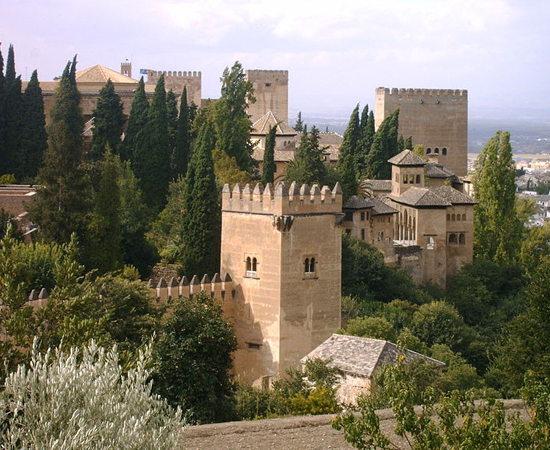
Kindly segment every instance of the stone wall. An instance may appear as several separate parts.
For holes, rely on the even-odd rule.
[[[270,109],[281,121],[288,122],[288,71],[284,70],[246,70],[246,77],[253,85],[256,102],[248,105],[248,113],[251,117],[252,124],[262,117]]]

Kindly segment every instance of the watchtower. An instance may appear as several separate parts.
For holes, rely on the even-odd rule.
[[[132,63],[126,60],[126,62],[122,62],[121,65],[121,74],[126,76],[130,78],[132,78]]]
[[[232,278],[235,291],[232,311],[227,311],[235,326],[238,342],[234,363],[234,373],[248,383],[282,374],[289,367],[298,367],[300,359],[324,341],[340,326],[341,310],[341,230],[338,225],[342,218],[342,192],[338,183],[332,191],[327,187],[302,185],[299,189],[294,182],[288,189],[283,182],[274,187],[270,183],[263,188],[260,182],[252,189],[249,184],[242,188],[237,184],[232,191],[227,184],[222,191],[222,223],[221,270]]]
[[[405,138],[412,136],[414,144],[424,144],[426,155],[433,154],[439,154],[439,162],[458,176],[467,176],[468,117],[468,99],[467,90],[416,89],[390,89],[381,87],[375,90],[375,106],[376,128],[378,129],[383,120],[397,109],[400,109],[399,118],[399,131]]]
[[[288,122],[288,71],[284,70],[246,70],[246,79],[253,84],[254,94],[256,102],[248,105],[248,113],[251,117],[252,123],[256,122],[269,111],[272,111],[281,121]]]

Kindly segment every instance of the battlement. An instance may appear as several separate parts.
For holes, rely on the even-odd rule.
[[[151,81],[151,78],[158,79],[162,74],[166,78],[196,78],[200,79],[202,75],[200,71],[160,71],[148,70],[147,73],[148,73],[149,81]]]
[[[227,183],[222,190],[222,212],[239,212],[257,214],[271,214],[276,216],[285,214],[294,215],[301,214],[342,213],[342,190],[338,182],[332,190],[327,186],[320,187],[316,184],[311,187],[305,184],[300,187],[294,182],[287,188],[284,182],[279,182],[274,186],[270,182],[264,187],[260,182],[253,188],[248,184],[243,188],[237,183],[232,190]]]
[[[173,277],[167,282],[164,278],[160,278],[159,282],[154,287],[149,280],[150,289],[149,294],[152,301],[157,304],[167,304],[178,298],[184,297],[191,298],[196,294],[200,292],[205,292],[212,296],[223,304],[225,301],[233,299],[233,281],[228,273],[222,279],[217,272],[211,280],[206,273],[200,280],[196,274],[189,280],[184,276],[180,279]],[[35,309],[46,306],[50,296],[49,292],[43,287],[40,291],[33,289],[30,293],[25,304]]]
[[[376,89],[376,95],[384,94],[387,96],[416,97],[422,96],[427,97],[460,97],[467,101],[467,90],[439,89],[398,88],[388,88],[380,87]]]
[[[272,79],[279,78],[283,78],[288,79],[288,70],[247,70],[246,73],[247,78],[254,78],[254,80],[271,78]]]
[[[225,301],[233,299],[233,285],[232,280],[229,274],[225,274],[223,281],[217,272],[211,280],[206,274],[199,280],[198,276],[194,275],[190,281],[185,275],[180,279],[173,277],[168,282],[162,277],[155,287],[151,286],[151,297],[158,303],[165,304],[178,298],[184,297],[191,298],[196,294],[200,292],[204,292],[212,296],[222,303]]]

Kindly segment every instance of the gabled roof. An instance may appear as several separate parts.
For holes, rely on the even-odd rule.
[[[406,192],[399,196],[391,194],[387,197],[396,202],[417,207],[447,207],[453,204],[445,198],[436,194],[433,189],[413,187],[407,190]]]
[[[453,204],[476,204],[477,202],[471,197],[455,189],[450,186],[441,186],[439,187],[430,188],[430,190],[439,196],[445,199]]]
[[[126,83],[133,84],[138,83],[138,81],[101,65],[96,65],[76,72],[75,76],[77,83],[106,83],[110,78],[113,83]]]
[[[265,114],[253,124],[252,130],[251,134],[260,135],[266,135],[269,131],[270,127],[274,126],[277,128],[276,135],[287,135],[294,136],[298,133],[296,131],[283,121],[277,118],[273,112],[270,110]]]
[[[370,187],[370,188],[373,192],[382,191],[388,191],[388,192],[392,190],[392,181],[390,180],[365,180],[366,182]]]
[[[377,198],[363,198],[357,195],[354,195],[349,198],[343,206],[343,209],[353,210],[368,209],[372,209],[373,215],[378,215],[393,214],[398,213],[398,211]]]
[[[303,358],[300,360],[303,364],[309,359],[319,358],[331,361],[327,364],[331,367],[337,367],[345,373],[362,377],[371,378],[376,370],[385,364],[391,363],[392,364],[396,363],[399,350],[397,346],[390,342],[382,340],[343,335],[334,334]],[[439,366],[444,366],[444,363],[409,350],[406,350],[405,361],[412,361],[421,359]]]
[[[388,160],[388,162],[394,165],[399,166],[425,166],[427,162],[410,150],[405,150]]]
[[[455,174],[450,171],[441,164],[437,163],[428,163],[425,168],[426,172],[425,173],[428,178],[450,178]]]

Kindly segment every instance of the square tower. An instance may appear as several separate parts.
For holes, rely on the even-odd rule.
[[[231,276],[235,289],[234,302],[230,310],[225,310],[235,325],[238,343],[234,364],[234,373],[247,382],[283,374],[288,367],[299,367],[299,360],[323,342],[341,325],[341,245],[342,193],[338,184],[334,189],[303,186],[299,191],[294,183],[287,189],[284,183],[278,183],[275,189],[269,183],[264,190],[259,182],[253,191],[248,184],[243,190],[238,184],[232,191],[226,184],[222,194],[222,225],[221,270]]]
[[[432,154],[439,154],[439,162],[458,176],[467,176],[468,126],[468,98],[466,90],[414,89],[390,89],[381,87],[375,90],[375,104],[376,130],[384,119],[399,108],[399,131],[405,138],[412,136],[413,144],[423,144],[427,155]]]
[[[248,113],[251,117],[252,123],[256,122],[270,110],[281,120],[288,123],[288,71],[284,70],[246,70],[246,79],[253,84],[254,94],[256,102],[248,105]]]

